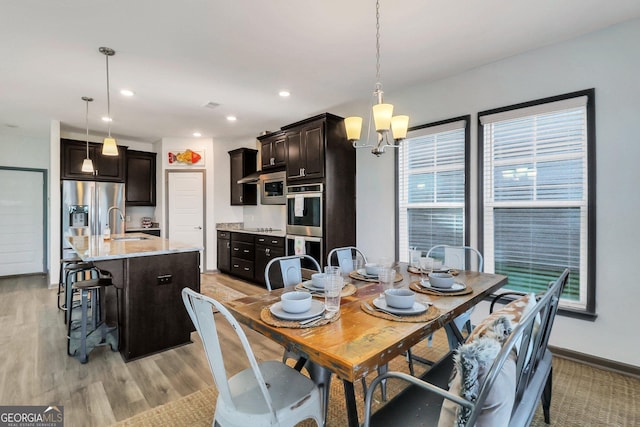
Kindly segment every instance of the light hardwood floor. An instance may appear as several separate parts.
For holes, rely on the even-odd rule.
[[[112,352],[109,347],[98,347],[91,352],[88,363],[84,365],[66,353],[66,326],[63,321],[63,312],[58,310],[56,304],[56,289],[48,289],[46,275],[0,278],[0,405],[63,405],[65,414],[65,426],[107,426],[151,408],[177,399],[214,384],[199,338],[196,333],[192,334],[193,343],[124,364],[119,352]],[[245,329],[257,359],[278,359],[282,353],[281,347],[252,331]],[[263,288],[220,274],[210,274],[206,279],[217,281],[246,294],[265,292]],[[228,324],[221,322],[223,346],[228,355],[244,354]],[[226,356],[227,368],[232,372],[244,366],[242,358]]]

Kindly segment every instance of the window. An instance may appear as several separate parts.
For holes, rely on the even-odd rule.
[[[510,289],[540,292],[567,267],[571,269],[570,279],[564,291],[561,306],[579,312],[595,313],[593,271],[595,248],[590,243],[595,237],[595,203],[593,183],[595,169],[591,164],[595,147],[594,93],[592,89],[579,92],[479,113],[479,157],[482,180],[480,200],[482,237],[485,271],[508,275]]]
[[[409,129],[407,138],[400,144],[398,154],[398,240],[398,259],[405,262],[409,261],[409,247],[415,247],[425,253],[436,244],[464,245],[468,240],[468,171],[469,163],[468,158],[470,115]]]

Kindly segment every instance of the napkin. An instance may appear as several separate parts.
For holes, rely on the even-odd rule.
[[[305,241],[304,237],[298,236],[297,235],[294,239],[294,254],[297,255],[304,255],[306,254],[305,245]]]
[[[303,217],[304,215],[304,197],[301,195],[295,195],[294,202],[294,216],[297,217]]]

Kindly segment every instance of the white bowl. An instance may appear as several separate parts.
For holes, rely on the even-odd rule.
[[[312,295],[308,292],[304,292],[295,291],[284,293],[281,297],[281,302],[282,308],[285,312],[292,313],[302,313],[307,311],[311,309]]]
[[[399,289],[389,289],[384,292],[386,303],[388,306],[398,308],[409,308],[413,307],[415,300],[415,293],[408,289],[401,288]]]
[[[311,275],[311,277],[313,286],[317,288],[324,288],[325,286],[325,280],[326,276],[325,273],[315,273]]]
[[[428,275],[431,286],[438,288],[450,288],[454,285],[454,280],[452,275],[447,273],[432,273]]]
[[[365,266],[366,274],[369,275],[378,275],[379,271],[380,265],[375,263],[366,263]]]

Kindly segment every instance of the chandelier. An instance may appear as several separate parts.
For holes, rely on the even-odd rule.
[[[375,89],[373,93],[375,102],[370,113],[368,129],[371,129],[371,116],[373,119],[378,141],[374,144],[364,144],[358,145],[357,142],[360,139],[362,127],[362,117],[353,116],[345,118],[344,122],[347,135],[347,139],[351,142],[354,148],[371,148],[371,152],[377,156],[383,154],[386,147],[399,147],[399,142],[406,137],[408,126],[409,117],[406,115],[393,116],[393,105],[384,103],[383,96],[382,85],[380,81],[380,9],[379,0],[376,0],[376,80]],[[394,141],[390,141],[390,133]],[[369,142],[369,135],[367,135],[367,142]]]

